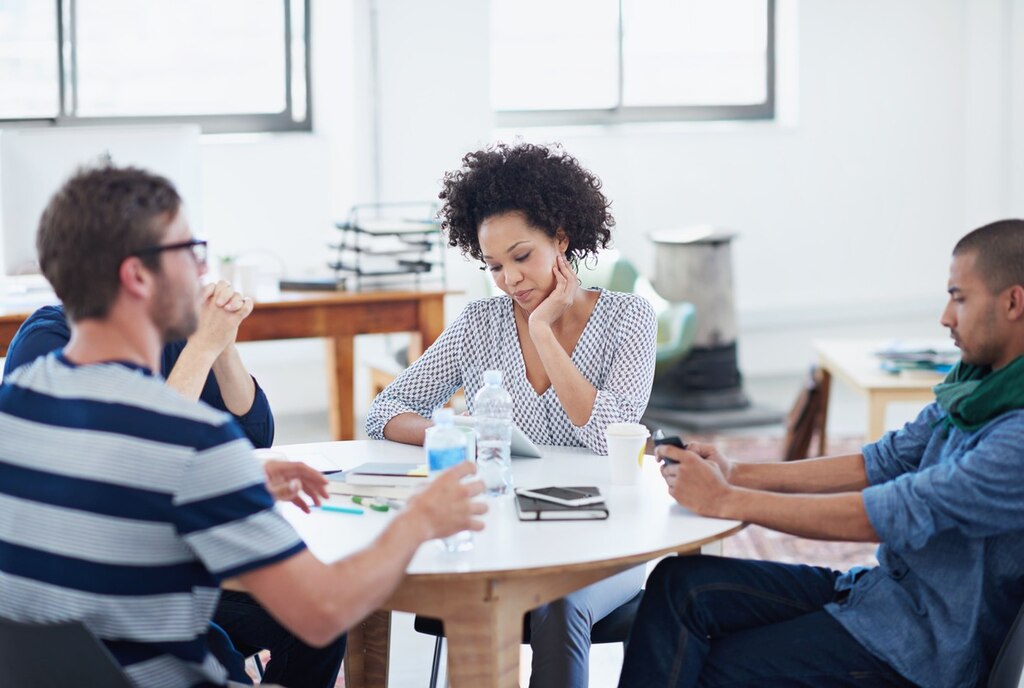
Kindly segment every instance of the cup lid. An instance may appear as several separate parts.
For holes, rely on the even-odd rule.
[[[610,436],[631,437],[647,437],[651,434],[649,430],[645,425],[638,423],[619,422],[609,424],[605,429],[605,433]]]

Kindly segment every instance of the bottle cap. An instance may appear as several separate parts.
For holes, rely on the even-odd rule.
[[[454,421],[454,413],[452,409],[448,408],[438,408],[433,411],[432,418],[433,421],[436,426],[449,425],[453,425]]]
[[[486,385],[502,385],[503,375],[502,370],[488,370],[483,373],[483,380]]]

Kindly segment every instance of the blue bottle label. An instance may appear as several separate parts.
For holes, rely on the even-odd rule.
[[[455,446],[446,448],[430,449],[428,452],[429,471],[441,471],[458,464],[464,460],[466,456],[466,452],[464,447]]]

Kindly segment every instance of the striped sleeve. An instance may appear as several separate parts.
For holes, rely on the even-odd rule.
[[[291,526],[274,508],[273,499],[265,487],[265,478],[262,467],[252,454],[251,445],[239,435],[237,428],[230,424],[224,428],[234,437],[226,442],[194,454],[183,473],[183,479],[173,498],[175,509],[175,526],[193,552],[218,582],[287,558],[303,550],[305,545]]]

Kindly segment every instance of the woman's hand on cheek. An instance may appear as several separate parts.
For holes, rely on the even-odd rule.
[[[553,268],[553,274],[555,278],[555,287],[549,296],[530,314],[529,323],[531,327],[536,325],[549,326],[559,320],[574,302],[579,289],[579,284],[575,274],[570,267],[563,255],[559,254]]]

